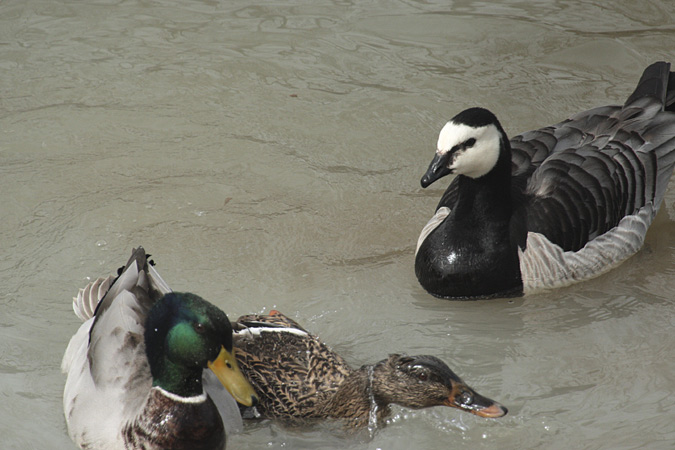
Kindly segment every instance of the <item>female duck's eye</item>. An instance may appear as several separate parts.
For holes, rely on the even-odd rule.
[[[203,323],[199,322],[195,323],[193,325],[194,330],[199,334],[202,334],[206,332],[205,327]]]
[[[418,380],[423,381],[427,381],[429,378],[429,376],[427,372],[419,372],[417,378],[418,376]]]
[[[467,140],[464,145],[466,147],[464,148],[469,148],[473,146],[475,144],[476,140],[475,138],[471,138]]]
[[[460,403],[463,405],[471,405],[473,401],[473,398],[471,394],[467,392],[465,392],[461,394],[460,399]]]

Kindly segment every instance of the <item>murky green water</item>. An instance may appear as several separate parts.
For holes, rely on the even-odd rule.
[[[416,236],[433,211],[444,186],[422,191],[418,182],[433,153],[437,134],[446,120],[466,106],[483,105],[495,111],[510,134],[557,122],[580,109],[624,101],[647,64],[659,59],[675,60],[675,4],[669,0],[636,2],[524,1],[487,2],[463,1],[105,1],[11,0],[0,2],[0,287],[0,447],[11,449],[72,449],[60,407],[64,376],[58,370],[63,351],[79,324],[69,299],[92,277],[107,275],[125,262],[132,247],[142,244],[154,255],[159,272],[177,290],[192,290],[217,304],[231,316],[278,308],[318,334],[355,366],[380,360],[393,352],[437,355],[480,392],[509,406],[509,416],[490,421],[445,408],[421,411],[397,409],[391,423],[368,441],[346,439],[323,428],[291,431],[269,422],[253,426],[229,440],[229,448],[311,448],[402,449],[414,448],[595,449],[672,448],[675,442],[675,304],[675,182],[641,252],[607,276],[567,289],[520,299],[455,304],[430,298],[418,285],[412,268]]]

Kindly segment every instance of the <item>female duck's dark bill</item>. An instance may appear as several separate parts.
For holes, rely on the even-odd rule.
[[[480,409],[469,411],[477,415],[486,418],[498,418],[503,416],[508,413],[508,409],[505,407],[497,403],[493,403],[492,405]]]
[[[508,414],[508,409],[500,404],[471,390],[466,390],[464,393],[458,396],[453,395],[448,398],[445,404],[471,413],[484,418],[498,418]]]

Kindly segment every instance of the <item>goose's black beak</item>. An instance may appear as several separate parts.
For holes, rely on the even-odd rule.
[[[442,154],[436,153],[427,171],[421,179],[421,186],[425,188],[432,184],[435,181],[451,173],[451,170],[447,167],[453,152],[447,152]]]

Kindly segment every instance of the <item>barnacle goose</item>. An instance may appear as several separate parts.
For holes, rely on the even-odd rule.
[[[646,68],[635,90],[622,106],[605,106],[581,112],[558,124],[524,133],[509,140],[494,114],[484,108],[470,108],[456,115],[441,129],[436,153],[421,182],[423,188],[449,173],[457,175],[443,195],[434,215],[422,231],[416,248],[415,269],[418,280],[426,290],[437,297],[460,299],[499,297],[520,295],[543,289],[560,287],[594,277],[621,263],[640,249],[647,231],[663,199],[675,162],[675,73],[670,73],[670,63],[658,62]]]

